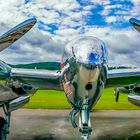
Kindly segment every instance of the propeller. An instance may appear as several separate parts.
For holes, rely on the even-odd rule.
[[[140,32],[140,20],[133,18],[132,17],[129,21],[135,29],[139,32]]]
[[[115,88],[114,90],[115,100],[117,103],[119,99],[119,92],[120,94],[119,88]]]
[[[0,37],[0,51],[2,51],[12,44],[13,43],[20,38],[26,33],[34,26],[37,21],[36,18],[32,18],[30,19],[29,19],[19,24],[7,32],[1,36]]]

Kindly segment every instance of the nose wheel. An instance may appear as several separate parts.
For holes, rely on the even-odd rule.
[[[9,106],[10,105],[6,103],[2,105],[5,115],[5,119],[2,117],[0,117],[0,140],[6,140],[8,133],[9,135],[10,122],[11,112],[8,111]]]
[[[89,139],[89,135],[90,135],[92,131],[90,119],[90,110],[88,108],[88,99],[84,99],[82,106],[82,108],[80,109],[73,109],[70,114],[71,120],[72,125],[74,128],[78,126],[79,128],[79,132],[80,130],[82,140],[87,140]],[[79,124],[77,125],[75,121],[75,117],[78,112],[79,114]]]
[[[5,137],[4,137],[3,133],[5,132],[3,131],[5,127],[6,122],[4,118],[2,117],[0,117],[0,140],[5,140],[7,138]]]
[[[79,114],[79,131],[81,132],[81,136],[82,140],[88,140],[90,133],[91,135],[92,130],[90,121],[89,112],[88,110],[88,112],[84,110],[82,110]]]

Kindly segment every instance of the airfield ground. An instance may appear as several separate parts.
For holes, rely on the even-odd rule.
[[[23,108],[27,109],[20,109],[12,113],[11,130],[8,140],[80,140],[80,135],[77,129],[72,129],[69,118],[70,106],[67,102],[63,92],[50,90],[47,91],[43,90],[39,90],[31,99],[30,103]],[[91,114],[91,119],[93,128],[93,132],[89,140],[140,140],[140,112],[139,108],[131,104],[127,100],[127,95],[121,93],[120,98],[118,103],[115,102],[114,97],[113,89],[110,88],[105,90],[100,100],[96,106]]]
[[[19,109],[21,110],[14,111],[12,114],[11,128],[11,132],[9,136],[8,135],[8,140],[80,140],[80,135],[77,129],[72,128],[70,123],[69,116],[69,111],[71,110],[50,110],[44,109],[46,110],[38,109]],[[109,110],[107,111],[95,111],[91,113],[91,120],[93,128],[93,132],[90,138],[90,140],[138,140],[140,139],[140,135],[138,134],[134,136],[133,135],[140,131],[140,111],[136,110],[122,111],[113,111]]]

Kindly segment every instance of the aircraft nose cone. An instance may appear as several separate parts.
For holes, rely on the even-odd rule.
[[[101,64],[100,63],[100,55],[95,53],[90,53],[88,57],[88,64],[93,65]]]
[[[79,71],[80,76],[82,80],[86,83],[92,83],[92,82],[97,80],[100,73],[100,69],[97,67],[92,68],[94,69],[89,68],[84,65],[85,66],[81,65]]]
[[[90,53],[87,58],[87,62],[86,60],[87,63],[83,64],[85,68],[86,67],[88,69],[94,69],[98,67],[101,63],[101,58],[99,54],[95,53]]]

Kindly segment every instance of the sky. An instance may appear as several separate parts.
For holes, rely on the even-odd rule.
[[[60,61],[62,52],[66,44],[71,40],[79,36],[93,36],[98,38],[104,41],[108,48],[109,58],[109,66],[140,66],[140,34],[129,24],[129,19],[133,17],[140,19],[140,0],[75,0],[10,0],[6,1],[4,0],[0,0],[0,33],[1,35],[13,27],[27,19],[34,17],[37,18],[37,24],[24,36],[19,40],[0,53],[0,59],[8,63],[13,64],[30,63],[39,62],[56,61]]]

